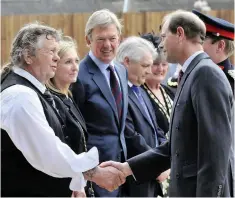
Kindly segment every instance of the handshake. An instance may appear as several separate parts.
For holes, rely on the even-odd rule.
[[[126,177],[132,174],[132,171],[128,163],[127,162],[123,163],[116,162],[112,161],[108,161],[102,163],[98,166],[94,168],[83,173],[86,180],[92,181],[101,187],[111,192],[115,190],[124,183],[125,183],[126,179]]]

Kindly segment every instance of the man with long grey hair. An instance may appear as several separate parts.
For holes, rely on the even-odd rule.
[[[127,157],[128,159],[146,151],[150,149],[160,145],[166,141],[163,131],[159,128],[156,120],[156,116],[152,105],[150,99],[146,93],[141,87],[145,82],[146,77],[151,73],[151,68],[156,57],[157,53],[153,44],[146,40],[142,38],[138,37],[129,37],[122,42],[119,47],[117,52],[116,61],[125,66],[128,72],[128,94],[129,98],[125,134],[127,149]],[[133,177],[127,178],[126,190],[127,196],[134,197],[155,197],[159,195],[162,196],[162,191],[160,185],[156,179],[151,179],[148,181],[141,184],[136,184]]]
[[[71,190],[82,192],[87,180],[92,181],[111,191],[116,185],[124,182],[119,179],[119,174],[114,168],[110,169],[105,169],[97,167],[99,160],[97,148],[93,148],[86,153],[78,155],[74,153],[67,144],[65,136],[63,132],[64,124],[60,117],[59,112],[50,94],[46,89],[45,84],[50,78],[54,76],[59,58],[57,53],[61,36],[60,32],[48,26],[33,23],[25,26],[18,32],[13,42],[10,55],[11,61],[7,66],[3,68],[2,74],[3,78],[1,84],[1,156],[2,160],[1,165],[1,196],[24,197],[41,197],[45,196],[54,197],[67,197],[71,196],[69,185]],[[81,195],[85,196],[83,192]]]
[[[161,32],[162,40],[161,45],[166,55],[168,62],[182,64],[182,70],[179,76],[179,84],[174,101],[169,130],[170,137],[167,143],[130,159],[125,163],[109,162],[102,164],[104,166],[111,165],[123,171],[126,176],[133,174],[137,181],[145,181],[158,176],[163,171],[171,167],[171,180],[169,190],[169,196],[176,197],[234,197],[233,184],[234,172],[232,163],[234,158],[232,141],[234,135],[231,124],[233,104],[233,94],[229,82],[224,73],[209,57],[203,50],[202,45],[206,35],[206,27],[202,20],[197,16],[189,12],[180,10],[171,13],[164,18]]]

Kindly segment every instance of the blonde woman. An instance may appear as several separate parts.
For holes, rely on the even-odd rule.
[[[52,94],[57,108],[57,112],[58,112],[61,118],[62,125],[64,126],[63,131],[65,135],[65,142],[72,148],[74,152],[78,154],[87,151],[86,144],[86,127],[85,122],[81,113],[79,109],[75,103],[74,103],[72,95],[69,89],[72,83],[77,81],[78,70],[79,58],[77,52],[77,47],[75,42],[71,37],[65,36],[67,37],[63,37],[62,41],[60,42],[58,54],[60,58],[58,62],[57,69],[53,78],[51,78],[47,84],[47,86]],[[73,192],[72,196],[77,197],[82,197],[86,196],[84,191],[79,192]],[[90,192],[93,191],[91,187]]]

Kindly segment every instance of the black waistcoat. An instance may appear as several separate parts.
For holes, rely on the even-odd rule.
[[[53,197],[57,197],[61,196],[65,197],[71,196],[71,192],[69,189],[70,178],[55,178],[43,173],[43,172],[37,170],[30,165],[22,154],[15,146],[6,132],[1,128],[1,190],[2,196],[8,196],[17,197],[21,196],[26,197],[35,197],[33,196],[42,197],[46,196]],[[56,136],[58,136],[62,142],[65,142],[61,123],[56,114],[54,109],[50,106],[44,98],[40,91],[32,84],[24,78],[12,72],[11,71],[2,83],[1,87],[1,91],[9,87],[17,84],[25,86],[30,88],[34,90],[38,95],[43,107],[45,115],[50,126],[54,131]],[[41,142],[41,146],[45,146],[43,142]]]

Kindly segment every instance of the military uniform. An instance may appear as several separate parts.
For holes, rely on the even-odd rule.
[[[204,22],[206,26],[206,35],[210,37],[225,39],[234,41],[234,24],[230,23],[229,22],[219,18],[211,16],[206,15],[196,10],[191,11],[198,16]],[[235,74],[234,65],[231,64],[229,60],[229,58],[226,59],[219,63],[216,63],[224,72],[227,77],[233,91],[234,94],[234,84]]]
[[[226,59],[223,61],[219,63],[218,64],[219,67],[223,70],[229,81],[232,89],[234,94],[234,84],[235,74],[234,65],[232,65],[229,59],[230,58]]]

